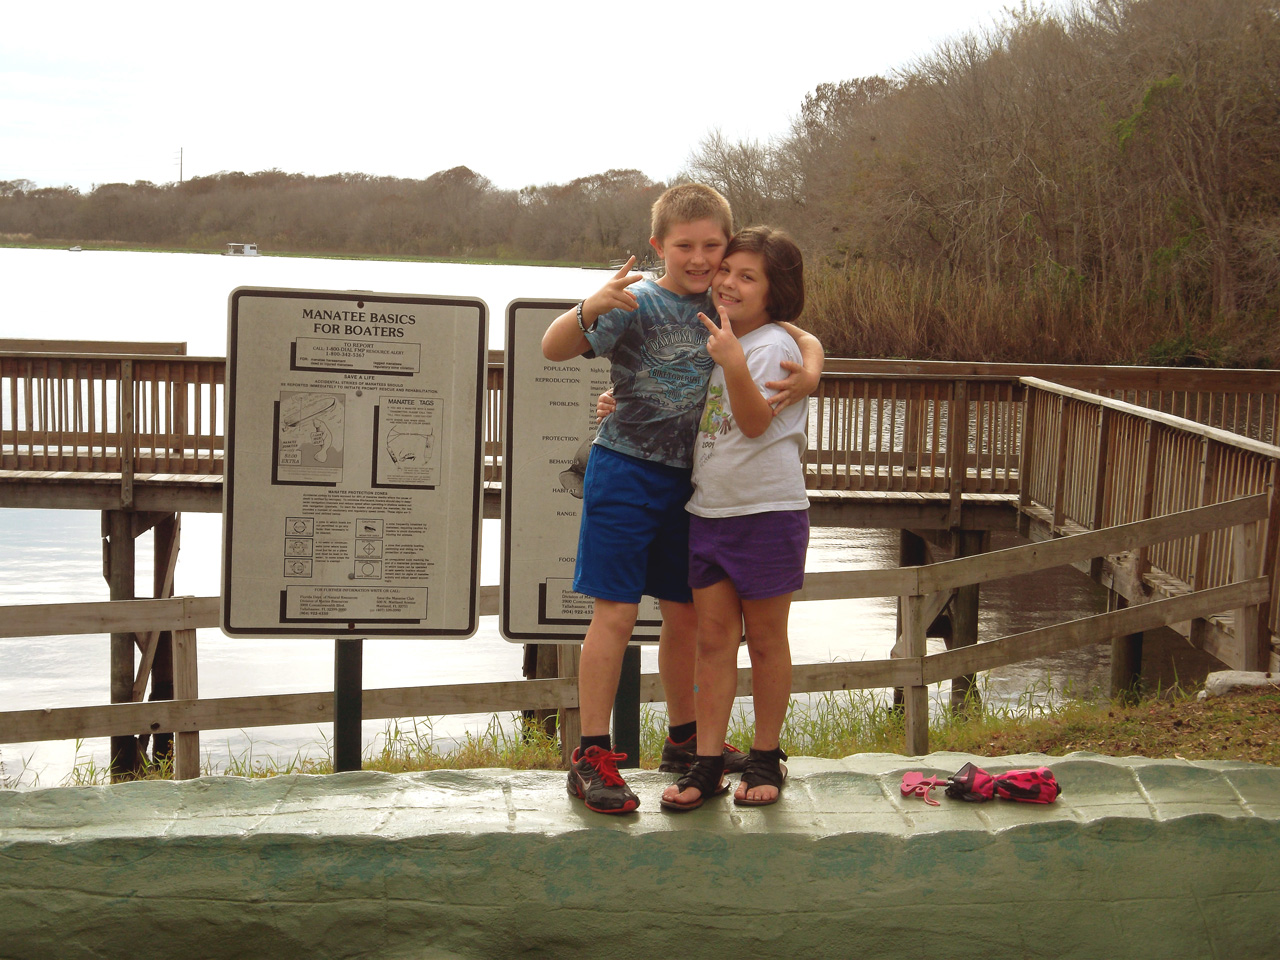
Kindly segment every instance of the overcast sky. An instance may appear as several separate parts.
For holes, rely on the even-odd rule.
[[[91,188],[94,183],[179,180],[179,149],[185,178],[230,170],[249,172],[273,168],[318,175],[349,171],[416,178],[464,164],[504,188],[560,182],[612,168],[638,168],[657,181],[678,174],[700,140],[715,127],[732,139],[766,139],[785,133],[805,94],[821,83],[893,71],[960,33],[991,28],[1011,0],[733,0],[723,3],[672,0],[640,5],[564,2],[381,0],[336,4],[244,0],[106,3],[62,0],[24,5],[9,16],[0,37],[0,180],[25,178],[39,185]]]

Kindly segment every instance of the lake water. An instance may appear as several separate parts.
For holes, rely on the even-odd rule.
[[[490,308],[490,347],[500,348],[506,305],[514,299],[579,299],[596,289],[610,273],[583,269],[182,254],[0,249],[0,338],[186,341],[190,356],[225,356],[228,294],[239,285],[481,298]],[[0,509],[0,605],[108,600],[101,568],[100,516],[97,512]],[[0,711],[86,705],[109,702],[109,639],[100,636],[0,639]],[[200,695],[208,698],[333,690],[333,643],[313,640],[232,640],[217,630],[201,630],[198,639]],[[499,637],[496,617],[484,617],[478,633],[470,639],[368,639],[364,645],[365,688],[520,679],[523,648]],[[797,603],[791,617],[793,660],[798,663],[882,658],[893,641],[896,608],[886,599]],[[980,636],[992,638],[1098,611],[1099,589],[1073,570],[1018,578],[983,588]],[[204,766],[224,769],[229,758],[264,757],[287,761],[298,754],[317,755],[330,731],[327,724],[206,732],[201,739]],[[0,745],[0,782],[11,787],[52,786],[64,781],[77,761],[105,765],[109,743],[105,740]],[[992,672],[986,679],[988,696],[1012,701],[1036,684],[1044,692],[1105,686],[1108,664],[1095,649]],[[807,566],[810,571],[886,567],[897,563],[897,537],[892,531],[814,528]],[[184,514],[175,593],[211,597],[219,591],[221,515]],[[430,718],[432,733],[447,740],[485,731],[492,719],[487,714]],[[498,521],[484,521],[481,583],[497,584],[500,540]],[[138,584],[150,583],[150,535],[138,540]],[[366,748],[386,730],[382,720],[364,724]],[[644,647],[641,669],[656,673],[656,649]],[[504,729],[514,729],[512,717],[501,717]]]

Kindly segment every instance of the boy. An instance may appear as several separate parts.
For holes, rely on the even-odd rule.
[[[609,357],[616,409],[598,430],[587,465],[574,590],[595,599],[592,619],[583,643],[578,682],[583,739],[572,755],[567,789],[594,812],[623,815],[640,804],[616,769],[624,755],[612,753],[609,723],[625,652],[644,593],[658,599],[663,618],[658,658],[672,727],[662,763],[690,763],[697,746],[693,683],[696,617],[688,584],[688,501],[693,446],[713,363],[704,346],[709,335],[697,313],[712,312],[708,292],[732,232],[732,214],[725,198],[702,184],[683,184],[666,191],[653,205],[650,243],[667,268],[657,283],[628,272],[634,258],[597,292],[552,322],[541,341],[545,358],[561,362],[581,355]],[[774,401],[782,407],[814,390],[823,364],[821,343],[792,327],[805,359],[805,369],[790,376]]]

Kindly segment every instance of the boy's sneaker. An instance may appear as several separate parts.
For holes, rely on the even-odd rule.
[[[605,814],[623,814],[635,810],[639,805],[639,800],[628,787],[617,769],[618,761],[626,759],[626,754],[607,751],[593,745],[580,755],[580,748],[575,748],[571,757],[571,768],[568,774],[567,789],[569,794],[583,800],[590,811]]]
[[[668,736],[663,746],[659,771],[683,775],[689,772],[696,758],[697,752],[697,734],[679,743],[672,741]],[[725,743],[722,753],[725,762],[724,773],[741,773],[745,768],[748,754],[738,749],[729,743]]]

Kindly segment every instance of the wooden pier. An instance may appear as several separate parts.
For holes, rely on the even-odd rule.
[[[1278,669],[1277,565],[1280,375],[1266,371],[831,360],[812,400],[806,473],[813,524],[900,529],[903,565],[896,569],[810,573],[797,601],[882,596],[899,598],[901,630],[894,656],[870,662],[798,665],[792,678],[795,692],[881,687],[902,687],[909,755],[927,754],[927,686],[997,666],[1101,642],[1112,642],[1116,692],[1130,686],[1143,632],[1170,628],[1233,669]],[[225,359],[184,356],[182,345],[0,341],[0,507],[101,510],[110,603],[0,608],[0,638],[107,632],[112,636],[112,705],[0,713],[0,743],[111,735],[113,757],[129,768],[140,737],[177,735],[177,776],[197,774],[199,730],[332,721],[332,695],[316,693],[201,701],[198,695],[194,631],[217,626],[217,598],[172,598],[182,512],[221,511]],[[978,644],[977,613],[981,583],[1065,564],[1076,565],[1110,590],[1110,612]],[[516,710],[575,710],[576,682],[565,676],[527,681],[364,691],[365,719]],[[496,519],[501,468],[502,355],[490,353],[485,426],[485,516]],[[155,570],[144,600],[134,579],[134,540],[148,530],[156,533]],[[952,625],[946,653],[925,655],[929,625],[946,612]],[[989,552],[990,532],[1017,529],[1025,544]],[[481,588],[481,615],[497,614],[497,587]],[[644,676],[641,700],[662,700],[657,676]],[[750,692],[750,670],[740,670],[739,694]]]

